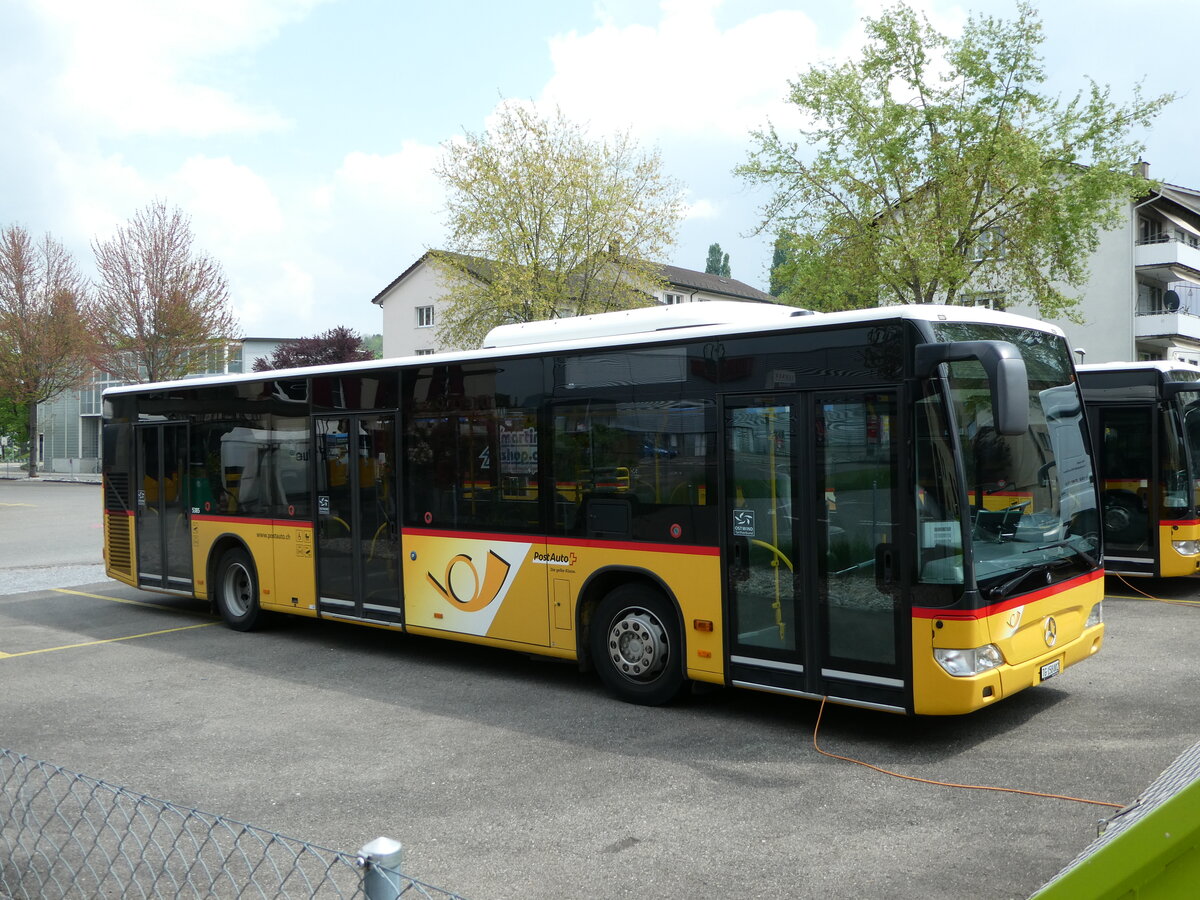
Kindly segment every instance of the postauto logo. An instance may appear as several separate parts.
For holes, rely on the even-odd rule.
[[[511,564],[490,549],[485,562],[482,579],[471,555],[461,553],[449,559],[441,582],[430,572],[426,573],[427,580],[443,598],[455,608],[465,612],[474,612],[485,608],[497,598],[511,568]]]

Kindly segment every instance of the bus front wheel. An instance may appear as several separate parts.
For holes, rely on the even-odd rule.
[[[681,647],[677,617],[672,606],[661,593],[640,585],[625,585],[611,592],[601,600],[592,619],[590,631],[591,655],[600,677],[608,689],[622,700],[643,705],[662,705],[674,699],[681,693],[686,681],[682,670]]]
[[[258,598],[258,585],[253,563],[245,551],[239,548],[227,551],[221,558],[217,568],[216,585],[216,598],[219,611],[224,621],[230,628],[240,631],[250,631],[260,624],[262,613]]]

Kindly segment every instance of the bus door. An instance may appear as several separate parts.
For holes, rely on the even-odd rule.
[[[814,697],[829,696],[858,705],[903,710],[910,706],[907,644],[911,642],[897,583],[897,435],[895,392],[838,392],[791,393],[729,398],[724,401],[725,578],[730,641],[729,679],[736,685]]]
[[[395,446],[395,415],[374,413],[314,417],[316,459],[316,546],[320,614],[394,623],[402,621]]]
[[[1105,562],[1116,571],[1154,573],[1157,554],[1156,523],[1151,513],[1155,500],[1151,486],[1157,483],[1155,439],[1155,407],[1149,403],[1129,406],[1105,405],[1089,408],[1089,419],[1093,432],[1093,445],[1098,449],[1104,536]]]
[[[192,565],[189,511],[187,500],[187,463],[188,429],[186,423],[157,423],[137,426],[136,537],[139,585],[158,590],[192,593]]]

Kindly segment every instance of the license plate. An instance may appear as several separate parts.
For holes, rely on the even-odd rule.
[[[1057,659],[1040,667],[1040,677],[1041,681],[1045,681],[1059,674],[1061,667],[1061,661]]]

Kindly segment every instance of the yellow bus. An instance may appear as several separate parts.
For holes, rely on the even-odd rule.
[[[1120,574],[1168,577],[1200,573],[1200,367],[1184,362],[1095,363],[1079,367],[1079,377],[1093,434],[1101,491],[1106,570]]]
[[[105,562],[110,576],[133,587],[204,598],[234,630],[253,630],[271,613],[309,616],[558,657],[595,671],[614,696],[642,704],[668,703],[695,682],[747,688],[907,714],[964,714],[1048,679],[1098,651],[1103,641],[1100,517],[1091,451],[1072,363],[1061,331],[1040,322],[986,310],[925,306],[820,314],[774,305],[707,303],[504,326],[492,332],[483,350],[113,388],[104,395]]]

